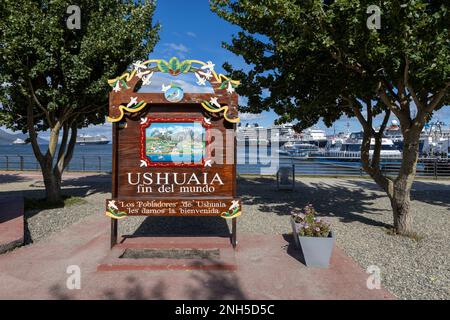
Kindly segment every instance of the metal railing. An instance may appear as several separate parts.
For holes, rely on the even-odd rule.
[[[97,172],[107,172],[111,171],[112,164],[111,155],[74,155],[66,170],[67,171]],[[0,155],[0,170],[13,171],[35,171],[40,170],[40,166],[34,155],[8,155]]]
[[[313,175],[336,176],[363,176],[367,177],[368,175],[363,168],[359,158],[327,158],[313,157],[315,158],[300,159],[296,159],[292,161],[281,161],[279,166],[293,164],[294,166],[296,175]],[[416,176],[421,177],[425,177],[437,179],[440,178],[450,178],[450,159],[428,158],[419,158],[416,168]],[[383,159],[380,165],[382,173],[390,176],[394,176],[398,174],[401,166],[401,159]]]
[[[265,170],[263,174],[261,169],[268,166],[257,164],[237,163],[237,170],[239,174],[256,174],[258,175],[271,174],[275,175],[280,166],[294,166],[295,175],[299,176],[303,175],[344,176],[369,176],[362,167],[359,157],[332,158],[328,157],[310,157],[300,158],[280,157],[278,163],[273,166],[273,171]],[[97,155],[74,155],[66,171],[93,172],[110,172],[112,167],[112,158],[110,154],[101,154]],[[450,178],[450,159],[430,158],[420,158],[417,164],[417,177],[442,178]],[[0,170],[15,171],[36,171],[40,170],[39,164],[33,155],[13,155],[0,155]],[[400,159],[382,159],[381,168],[383,173],[394,176],[398,173],[401,165]]]

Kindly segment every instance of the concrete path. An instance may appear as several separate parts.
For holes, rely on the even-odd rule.
[[[23,197],[19,196],[10,196],[0,195],[0,254],[12,249],[23,244],[24,240],[24,210]]]
[[[386,290],[368,290],[366,284],[368,275],[352,260],[335,246],[330,269],[307,269],[298,259],[298,254],[291,247],[288,236],[239,234],[239,248],[233,255],[237,267],[235,271],[218,270],[97,271],[97,267],[109,253],[109,219],[99,215],[92,215],[40,242],[0,255],[0,299],[393,299]],[[69,290],[66,285],[68,277],[67,268],[72,265],[79,266],[81,271],[81,290]]]

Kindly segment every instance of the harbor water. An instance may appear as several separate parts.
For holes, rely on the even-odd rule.
[[[361,176],[366,175],[358,157],[348,158],[295,157],[279,155],[276,150],[271,150],[270,147],[261,149],[239,146],[237,153],[237,170],[239,174],[274,175],[280,167],[293,165],[296,175],[354,175]],[[112,144],[104,145],[76,145],[74,154],[67,171],[110,172],[112,165],[111,155],[112,151]],[[40,170],[39,166],[35,158],[30,145],[0,145],[0,170]],[[426,158],[428,159],[420,159],[417,168],[418,176],[441,177],[450,177],[450,164],[448,159]],[[381,167],[384,172],[395,174],[400,166],[400,159],[384,159]],[[43,145],[40,147],[45,151],[47,146]]]

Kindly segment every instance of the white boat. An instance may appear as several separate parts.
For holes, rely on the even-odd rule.
[[[327,139],[325,131],[320,129],[314,128],[308,128],[301,133],[301,141],[305,143],[314,144],[318,146],[320,148],[324,148],[327,143]]]
[[[25,140],[18,138],[12,142],[12,144],[17,145],[22,145],[26,144]]]
[[[319,151],[319,147],[315,144],[307,143],[300,141],[296,141],[292,142],[292,141],[284,144],[284,146],[280,149],[279,153],[283,155],[286,155],[300,157],[305,157],[309,155],[310,153]]]
[[[361,148],[363,137],[363,132],[356,132],[350,134],[349,138],[343,142],[337,142],[333,148],[328,148],[327,150],[314,153],[314,156],[322,157],[343,158],[360,158],[361,154]],[[391,139],[386,138],[382,138],[380,155],[381,159],[401,159],[402,153],[397,147]],[[370,144],[369,156],[372,157],[374,152],[375,144],[375,140],[376,139],[372,138]]]
[[[108,138],[102,135],[93,136],[87,135],[78,135],[76,139],[76,144],[85,145],[92,145],[107,144],[111,141]]]

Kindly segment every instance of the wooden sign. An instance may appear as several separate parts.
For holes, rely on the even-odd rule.
[[[232,219],[232,244],[236,246],[236,219],[241,213],[241,204],[236,195],[236,147],[235,136],[236,124],[239,120],[237,109],[237,95],[233,90],[240,83],[214,71],[214,63],[195,60],[179,61],[176,57],[169,60],[152,60],[133,63],[133,69],[119,77],[108,81],[113,89],[109,97],[109,121],[113,123],[113,148],[112,199],[106,200],[106,215],[112,219],[111,246],[117,243],[117,220],[139,215],[152,216],[219,216],[225,219]],[[155,73],[163,73],[175,78],[181,74],[192,74],[193,80],[199,87],[209,83],[213,89],[214,93],[185,93],[183,87],[172,83],[162,84],[160,93],[144,93],[136,92],[139,87],[151,84]]]

